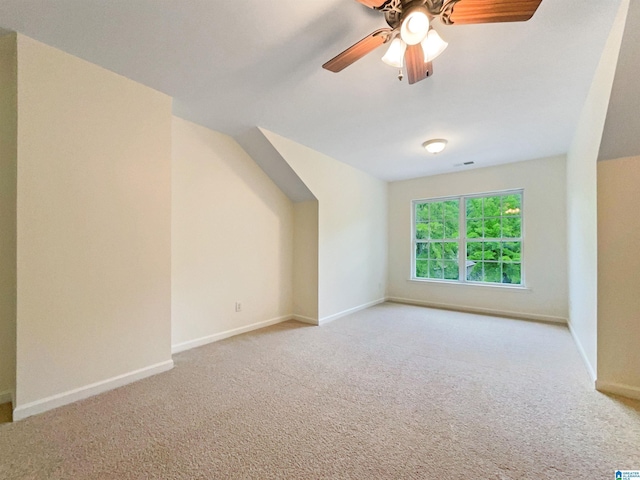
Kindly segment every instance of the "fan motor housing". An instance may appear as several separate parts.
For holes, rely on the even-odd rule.
[[[401,24],[404,18],[404,13],[416,6],[424,6],[427,10],[432,18],[437,17],[445,24],[452,24],[451,18],[455,4],[462,0],[387,0],[382,6],[375,8],[384,13],[385,19],[389,26],[394,29],[398,28]]]

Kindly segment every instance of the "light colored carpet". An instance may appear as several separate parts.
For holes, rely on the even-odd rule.
[[[131,385],[24,421],[0,426],[0,478],[5,479],[267,479],[271,478],[410,479],[614,479],[614,469],[640,469],[640,403],[609,397],[594,391],[566,327],[391,304],[383,304],[317,328],[289,322],[176,355],[176,369]]]

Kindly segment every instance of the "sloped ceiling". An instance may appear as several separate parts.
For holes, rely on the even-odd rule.
[[[544,0],[533,19],[524,23],[457,26],[434,25],[451,46],[435,63],[435,77],[411,86],[396,79],[397,71],[379,61],[385,46],[337,75],[320,68],[325,61],[385,23],[381,15],[352,0],[295,0],[230,2],[195,0],[139,0],[117,1],[91,0],[0,0],[0,28],[16,31],[95,63],[173,96],[176,115],[238,138],[258,125],[389,181],[446,172],[461,168],[454,166],[473,159],[478,167],[561,154],[568,150],[582,106],[620,0],[595,1],[571,0]],[[426,156],[420,143],[435,136],[449,138],[449,148],[439,156]]]
[[[256,162],[280,189],[294,202],[303,202],[317,199],[302,180],[265,135],[262,130],[256,127],[247,131],[239,136],[238,141],[243,148]]]
[[[605,160],[636,156],[640,156],[640,2],[632,0],[630,4],[611,95],[599,155],[599,160]]]

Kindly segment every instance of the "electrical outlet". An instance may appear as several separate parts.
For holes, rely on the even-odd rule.
[[[235,311],[237,312],[241,312],[242,310],[242,306],[241,302],[236,302],[235,305]]]

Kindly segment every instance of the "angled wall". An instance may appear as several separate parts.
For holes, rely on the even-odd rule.
[[[387,271],[387,187],[386,183],[352,167],[304,146],[266,130],[261,130],[266,137],[309,189],[318,202],[318,322],[322,323],[384,300]]]
[[[639,319],[640,305],[640,256],[638,252],[638,240],[640,233],[640,224],[637,213],[640,208],[640,135],[640,90],[638,79],[640,72],[640,3],[631,1],[629,8],[600,150],[600,161],[598,165],[598,368],[597,389],[640,399],[640,323]]]
[[[171,98],[145,86],[18,34],[17,279],[17,373],[14,418],[19,419],[171,367],[171,146]]]
[[[238,137],[238,142],[242,147],[278,187],[293,203],[294,222],[293,233],[293,299],[292,314],[297,320],[312,324],[318,324],[318,233],[318,202],[316,198],[293,168],[283,157],[266,136],[260,128],[256,127],[245,132]]]
[[[174,116],[172,136],[172,343],[174,352],[191,348],[252,329],[289,319],[292,313],[293,292],[292,277],[294,222],[294,209],[290,200],[232,138]],[[241,303],[241,312],[235,309],[236,301]]]
[[[238,136],[238,142],[242,147],[269,177],[293,203],[303,202],[316,200],[309,189],[292,168],[282,157],[278,151],[265,136],[262,129],[255,127]]]
[[[616,67],[629,4],[629,0],[623,0],[620,7],[598,66],[580,118],[572,144],[567,157],[567,206],[568,240],[569,316],[570,328],[587,366],[592,379],[596,380],[597,358],[597,279],[598,275],[597,242],[597,161]]]
[[[16,295],[16,184],[17,136],[17,67],[16,34],[0,37],[0,241],[0,403],[11,401],[15,389]]]
[[[640,5],[637,1],[629,2],[629,7],[617,65],[607,112],[599,155],[599,160],[604,160],[625,158],[640,155],[640,137],[638,133],[640,125],[640,118],[638,114],[640,110],[640,97],[638,85],[638,77],[640,73]]]

